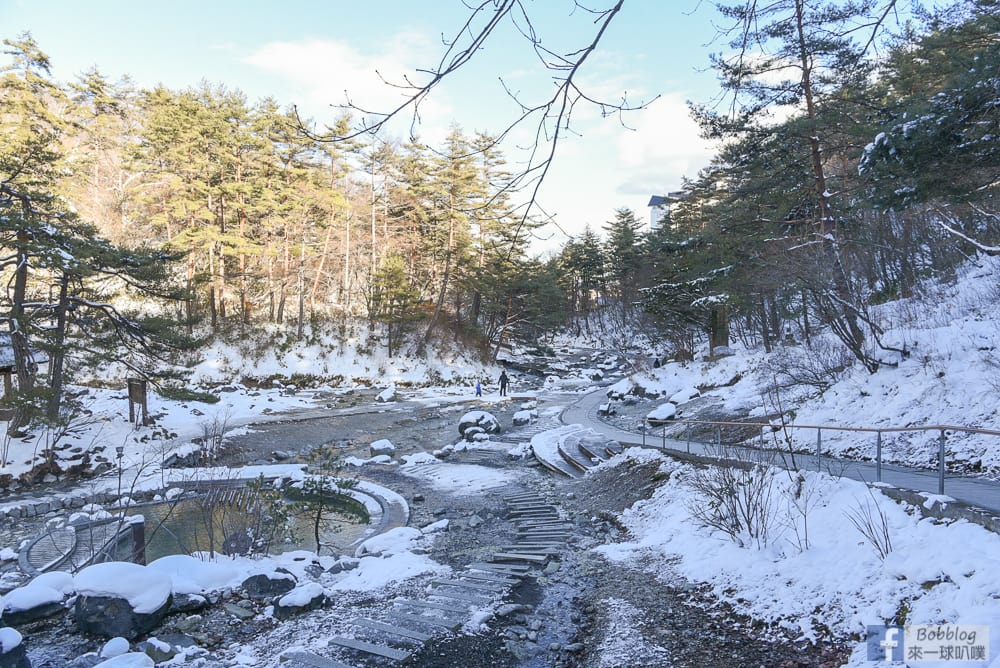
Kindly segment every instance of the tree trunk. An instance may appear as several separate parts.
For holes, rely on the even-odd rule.
[[[508,294],[507,305],[505,312],[504,319],[497,337],[496,345],[492,357],[493,362],[497,359],[506,336],[509,325],[512,318],[513,308],[513,296]]]
[[[310,309],[316,310],[316,301],[319,287],[323,274],[333,230],[334,217],[331,210],[330,224],[327,229],[321,254],[319,258],[318,264],[311,291],[310,300]]]
[[[759,304],[760,313],[761,331],[763,345],[766,353],[772,353],[772,340],[771,333],[769,326],[767,308],[764,298],[762,297]]]
[[[730,339],[729,306],[721,303],[711,308],[709,319],[709,343],[710,345],[709,356],[714,358],[716,348],[723,348],[728,347]]]
[[[58,419],[60,410],[64,379],[65,343],[67,322],[69,277],[63,273],[60,282],[60,291],[56,311],[56,325],[53,344],[50,354],[49,366],[50,370],[50,392],[47,408],[47,417],[52,423]]]
[[[214,275],[215,271],[214,264],[215,266],[214,243],[209,243],[209,274],[210,278],[208,290],[208,302],[210,314],[211,328],[213,332],[216,332],[218,327],[218,315],[216,307],[216,300]]]
[[[449,210],[449,224],[448,243],[445,256],[445,265],[441,285],[433,314],[426,330],[423,343],[425,346],[429,344],[434,329],[442,312],[450,277],[453,243],[454,245],[454,218],[453,211]]]
[[[298,268],[297,282],[298,286],[298,306],[297,329],[297,339],[301,341],[304,335],[305,295],[305,280],[304,271],[306,244],[304,229],[301,241],[300,258]]]
[[[821,143],[816,124],[816,112],[811,74],[812,70],[812,60],[807,49],[804,22],[804,0],[796,0],[795,5],[797,31],[801,72],[801,83],[806,106],[806,116],[809,122],[809,142],[817,205],[817,232],[822,236],[822,245],[826,260],[832,270],[831,281],[838,306],[830,306],[839,312],[843,327],[838,328],[843,341],[872,374],[878,367],[878,363],[864,352],[866,337],[858,322],[855,298],[851,291],[840,252],[835,222],[830,214],[829,197],[826,186]]]

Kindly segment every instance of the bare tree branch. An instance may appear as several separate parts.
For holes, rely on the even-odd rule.
[[[409,110],[411,137],[420,121],[420,106],[438,85],[473,60],[506,20],[526,40],[542,67],[556,84],[552,95],[538,102],[527,102],[501,78],[499,83],[503,90],[519,107],[521,113],[495,135],[494,146],[507,140],[514,129],[535,119],[537,123],[523,168],[505,187],[504,192],[526,192],[526,197],[513,238],[517,240],[533,212],[539,208],[537,200],[560,141],[568,133],[573,132],[571,120],[579,102],[597,108],[602,117],[621,116],[626,112],[644,109],[660,96],[633,104],[629,102],[626,93],[616,102],[605,101],[586,93],[579,84],[582,68],[598,47],[608,28],[622,9],[625,0],[617,0],[608,8],[592,9],[576,1],[573,10],[591,14],[596,28],[591,40],[580,48],[560,54],[544,46],[524,0],[483,0],[465,5],[471,11],[453,38],[441,38],[446,49],[435,67],[416,71],[428,77],[422,84],[404,76],[402,83],[385,83],[406,92],[404,100],[386,113],[363,108],[349,100],[342,108],[364,115],[360,124],[348,133],[333,137],[317,135],[305,129],[300,119],[300,128],[317,141],[345,142],[366,134],[375,134],[385,129],[390,122]],[[485,16],[485,24],[476,23]]]

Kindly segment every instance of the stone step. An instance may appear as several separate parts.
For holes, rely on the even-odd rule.
[[[438,580],[432,581],[431,585],[435,587],[442,586],[447,586],[456,587],[474,590],[480,590],[493,593],[505,590],[505,585],[498,583],[473,582],[451,579],[448,580]]]
[[[533,521],[553,521],[562,519],[556,510],[550,511],[529,511],[521,512],[513,511],[509,513],[509,518],[514,521],[518,522]]]
[[[572,528],[573,524],[569,520],[562,518],[526,518],[514,520],[519,529],[534,528],[549,528],[553,527],[566,528]]]
[[[304,666],[308,668],[353,668],[342,662],[317,655],[310,652],[300,651],[289,651],[282,653],[279,657],[279,663],[289,663],[293,665]]]
[[[527,519],[532,519],[538,517],[542,518],[559,517],[559,511],[554,508],[536,508],[521,510],[515,509],[508,510],[507,514],[513,517]]]
[[[360,627],[372,630],[395,635],[411,640],[417,641],[422,643],[432,638],[431,634],[426,633],[399,625],[387,624],[383,622],[366,618],[356,618],[351,620],[351,624]]]
[[[462,626],[463,621],[444,618],[410,614],[396,611],[391,611],[388,615],[392,618],[401,622],[409,624],[424,624],[433,627],[443,628],[450,631],[454,631]]]
[[[551,522],[530,524],[526,523],[517,523],[515,530],[516,533],[536,532],[555,531],[573,531],[575,526],[565,521]]]
[[[512,586],[519,584],[521,580],[517,578],[499,576],[477,571],[466,571],[461,574],[461,578],[466,578],[491,582]]]
[[[520,545],[529,545],[532,547],[566,547],[566,541],[560,538],[548,538],[532,536],[528,536],[526,537],[513,539]]]
[[[439,588],[435,588],[429,595],[433,596],[459,600],[481,605],[491,602],[499,592],[495,593],[492,597],[486,592],[481,592],[481,595],[467,594]]]
[[[470,569],[520,576],[527,575],[531,567],[514,564],[505,564],[482,562],[474,562],[467,567]]]
[[[537,493],[533,492],[524,492],[516,494],[506,495],[502,497],[505,501],[510,502],[515,502],[520,500],[531,499],[542,499]]]
[[[512,552],[497,552],[492,555],[492,559],[495,561],[520,561],[538,564],[545,564],[548,558],[547,556]]]
[[[571,532],[563,530],[533,530],[529,531],[517,531],[514,539],[519,542],[539,542],[549,540],[565,540],[571,537]]]
[[[553,556],[561,553],[563,551],[560,548],[551,546],[531,546],[521,544],[513,545],[500,546],[506,552],[530,554],[543,554]]]
[[[329,637],[328,643],[366,653],[384,657],[398,661],[402,661],[406,659],[410,656],[411,652],[401,650],[384,645],[377,644],[339,636]]]
[[[398,599],[394,602],[399,605],[424,609],[430,609],[443,611],[453,613],[460,615],[468,615],[471,607],[467,605],[461,606],[438,602],[420,601],[409,599]]]

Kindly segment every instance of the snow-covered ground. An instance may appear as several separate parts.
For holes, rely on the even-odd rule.
[[[692,484],[700,475],[693,466],[663,459],[660,468],[666,478],[651,498],[624,512],[621,519],[630,534],[626,542],[595,548],[607,558],[704,583],[741,613],[789,629],[803,638],[859,638],[850,666],[867,666],[863,637],[866,626],[892,622],[984,624],[994,632],[989,658],[1000,667],[1000,537],[968,522],[936,523],[859,483],[818,473],[772,473],[771,528],[764,540],[746,538],[742,546],[722,532],[705,528],[694,517]],[[859,367],[829,373],[830,387],[774,389],[775,357],[734,347],[731,355],[712,362],[671,363],[639,373],[615,387],[623,392],[638,384],[661,399],[651,401],[647,411],[674,397],[681,417],[695,387],[730,413],[761,417],[781,412],[789,423],[881,427],[943,424],[996,429],[1000,387],[995,371],[1000,363],[1000,309],[995,278],[1000,260],[985,259],[961,272],[956,285],[927,287],[923,300],[884,305],[874,311],[884,325],[883,343],[910,351],[908,356],[883,351],[884,367],[872,376]],[[122,462],[127,470],[155,472],[167,453],[193,447],[190,440],[214,429],[238,429],[277,412],[314,408],[316,391],[282,387],[253,390],[232,383],[248,371],[235,365],[236,352],[221,349],[197,371],[202,383],[219,385],[221,401],[215,405],[166,401],[151,392],[150,408],[158,427],[133,430],[128,424],[124,391],[89,390],[84,402],[92,414],[87,423],[55,446],[89,448],[113,465],[117,463],[116,446],[124,446]],[[343,369],[322,349],[296,351],[295,360],[261,360],[254,376],[309,369],[350,379],[379,379],[376,389],[448,375],[453,384],[410,394],[431,406],[471,396],[476,377],[494,380],[498,371],[458,360],[374,362],[346,355]],[[435,533],[407,531],[379,537],[382,557],[362,556],[360,566],[328,586],[378,589],[400,579],[441,570],[419,546]],[[260,562],[228,558],[179,567],[177,559],[147,568],[168,572],[174,591],[202,592],[227,587],[259,568],[292,567],[287,554]],[[516,468],[506,473],[471,465],[453,465],[427,454],[402,460],[400,473],[430,478],[437,488],[461,494],[476,494],[517,479]],[[986,475],[1000,471],[1000,442],[996,436],[949,436],[951,459],[979,465]],[[908,435],[885,438],[887,459],[926,465],[936,446],[933,436]],[[3,438],[4,474],[19,476],[49,443],[44,435],[28,440]],[[824,433],[824,449],[873,457],[874,440],[831,432]],[[851,521],[867,508],[877,527],[883,520],[889,542],[868,538]],[[623,466],[662,458],[656,452],[632,450],[601,466]],[[779,354],[815,362],[818,355],[800,343]],[[18,592],[15,601],[51,595],[52,582],[41,582],[38,591]],[[791,433],[808,450],[815,435]],[[2,558],[10,558],[17,546],[0,546]],[[829,343],[814,337],[812,350],[823,350]],[[486,402],[497,400],[494,387],[486,386]],[[566,387],[579,388],[580,377],[566,378]],[[295,476],[296,467],[283,467],[278,475]],[[558,390],[561,381],[553,376],[545,385]],[[558,429],[535,440],[559,439]],[[101,580],[110,586],[120,577],[113,574]],[[334,396],[352,384],[326,390]],[[0,642],[14,642],[8,633]]]
[[[674,395],[705,387],[704,397],[718,402],[722,413],[773,422],[782,414],[786,423],[879,429],[943,425],[1000,431],[1000,290],[995,277],[1000,274],[1000,258],[984,258],[961,269],[954,285],[925,285],[921,296],[872,308],[873,315],[885,330],[880,339],[887,348],[906,349],[906,357],[892,350],[873,351],[883,363],[878,373],[870,374],[858,364],[841,371],[819,369],[838,366],[834,342],[828,334],[814,335],[810,344],[779,346],[773,355],[733,345],[730,355],[711,362],[672,363],[637,374],[613,387],[623,394],[638,384],[649,394],[680,403],[678,418],[683,420],[686,397]],[[948,464],[956,470],[1000,479],[1000,435],[947,433]],[[919,467],[936,466],[939,431],[883,432],[883,460]],[[855,458],[875,459],[876,435],[824,429],[821,440],[824,451]],[[811,453],[816,443],[816,429],[789,429],[787,435],[796,447]],[[816,377],[830,385],[823,389],[813,386],[779,387],[786,379],[783,370],[795,370],[800,377]]]
[[[697,470],[649,450],[631,450],[600,466],[619,466],[631,461],[663,460],[659,470],[669,476],[649,500],[637,503],[620,517],[630,533],[628,541],[596,548],[613,561],[626,562],[666,578],[679,574],[692,581],[709,584],[714,594],[742,614],[783,627],[802,639],[860,637],[849,666],[883,665],[866,660],[865,627],[887,624],[987,624],[1000,639],[1000,536],[964,521],[940,525],[855,481],[802,471],[803,481],[783,471],[774,476],[770,511],[774,518],[765,543],[742,546],[721,532],[703,528],[693,514],[696,505],[706,501],[691,490]],[[879,510],[885,515],[889,553],[882,559],[875,543],[863,535],[850,520],[868,507],[880,528]],[[1000,650],[994,637],[990,657],[1000,665]]]

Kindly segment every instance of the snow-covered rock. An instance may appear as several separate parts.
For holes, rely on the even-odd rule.
[[[78,595],[75,605],[75,618],[78,629],[85,634],[109,637],[121,636],[128,639],[133,639],[148,632],[157,626],[169,610],[171,599],[171,580],[168,576],[141,565],[123,562],[109,562],[86,567],[73,578]]]
[[[129,652],[130,648],[130,644],[128,640],[122,637],[115,637],[106,642],[99,652],[99,656],[104,659],[112,658]]]
[[[360,557],[366,555],[383,555],[401,553],[409,550],[423,539],[423,534],[419,529],[412,527],[398,527],[364,541],[357,549],[355,556]]]
[[[26,654],[26,649],[22,642],[23,638],[21,634],[15,629],[3,626],[0,630],[0,665],[9,666],[13,668],[30,668],[30,664],[27,659]]]
[[[67,594],[73,592],[72,577],[67,573],[51,573],[41,575],[22,587],[18,587],[0,598],[0,615],[5,625],[18,626],[64,611],[63,603]]]
[[[155,663],[151,657],[144,653],[134,652],[130,652],[106,660],[93,667],[96,668],[154,668]]]
[[[526,425],[530,424],[536,420],[538,416],[538,410],[521,410],[514,413],[512,417],[512,424],[516,426]]]
[[[274,606],[274,617],[278,619],[287,619],[292,616],[320,608],[326,604],[328,597],[326,590],[318,582],[309,582],[293,589],[279,599]]]
[[[673,404],[678,405],[685,403],[693,399],[701,396],[700,391],[692,387],[688,387],[676,392],[669,397],[668,401]]]
[[[677,406],[669,402],[659,406],[648,413],[645,420],[651,425],[660,425],[675,418],[677,413]]]
[[[485,411],[477,410],[470,411],[463,415],[459,422],[458,429],[460,435],[466,438],[466,432],[471,428],[475,427],[486,433],[499,433],[501,429],[499,420],[492,414]]]
[[[396,397],[396,390],[394,386],[390,386],[392,387],[387,388],[381,392],[376,396],[376,401],[380,403],[386,403],[390,402],[395,401]]]
[[[268,600],[285,594],[294,589],[297,583],[296,578],[286,570],[271,570],[252,575],[243,581],[242,587],[249,597],[256,600]]]
[[[371,443],[369,447],[370,448],[370,452],[373,457],[378,455],[394,453],[396,449],[393,443],[387,439],[380,439]]]

